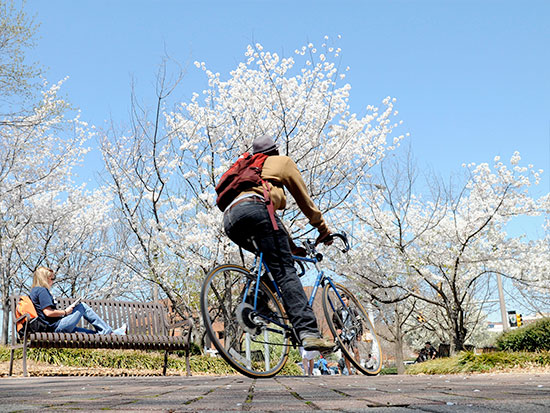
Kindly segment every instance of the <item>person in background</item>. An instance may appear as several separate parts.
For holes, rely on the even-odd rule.
[[[429,360],[435,359],[437,356],[437,351],[431,344],[431,342],[427,341],[425,344],[425,351],[427,355]]]
[[[418,363],[434,359],[437,357],[437,352],[433,346],[432,348],[431,342],[427,341],[425,344],[425,347],[421,349],[417,358],[416,361]]]
[[[124,325],[118,329],[114,330],[96,314],[94,310],[85,303],[72,304],[64,309],[57,309],[56,302],[51,294],[50,290],[56,278],[55,272],[51,269],[44,267],[40,267],[35,270],[33,277],[33,283],[30,293],[30,297],[34,305],[37,312],[37,316],[44,322],[47,327],[47,332],[66,333],[71,333],[76,332],[94,334],[113,334],[125,335],[127,327]],[[88,329],[77,326],[82,317],[93,326],[95,330]]]
[[[368,359],[367,359],[365,364],[365,368],[370,369],[374,369],[375,364],[376,360],[372,355],[370,352],[368,355]]]
[[[341,375],[349,375],[349,374],[344,357],[341,357],[338,361],[338,368]]]
[[[330,374],[327,361],[321,353],[318,363],[319,369],[322,375],[328,375]]]
[[[300,345],[299,350],[302,357],[302,363],[304,371],[305,376],[311,376],[313,375],[314,365],[314,359],[320,354],[318,351],[314,350],[306,350],[302,347]]]

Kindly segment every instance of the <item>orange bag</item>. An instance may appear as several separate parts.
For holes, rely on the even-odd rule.
[[[27,320],[30,322],[36,318],[37,318],[37,313],[33,303],[29,296],[21,296],[19,301],[16,307],[16,312],[15,314],[17,319],[26,314],[29,314],[30,319],[24,318],[18,321],[16,325],[17,332],[20,332],[24,325]]]

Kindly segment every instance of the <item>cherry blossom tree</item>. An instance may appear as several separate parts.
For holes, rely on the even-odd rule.
[[[386,302],[378,300],[371,295],[371,301],[376,309],[375,316],[373,321],[377,324],[377,334],[383,339],[393,345],[393,352],[398,374],[405,374],[404,359],[404,346],[406,341],[406,337],[421,327],[418,322],[415,316],[418,312],[417,305],[418,301],[413,299],[400,297],[398,301],[387,296],[396,291],[386,290]],[[367,286],[363,291],[371,291]]]
[[[464,165],[467,173],[460,185],[432,186],[432,195],[423,199],[413,188],[414,179],[410,178],[400,187],[382,171],[380,190],[373,193],[371,186],[357,192],[362,195],[349,203],[349,210],[354,212],[361,229],[354,234],[363,246],[352,259],[355,276],[366,278],[380,288],[392,288],[440,309],[447,324],[447,329],[455,351],[460,350],[472,329],[469,325],[479,318],[479,311],[472,311],[472,305],[479,297],[480,286],[485,283],[484,278],[496,272],[529,286],[548,284],[548,272],[541,271],[545,264],[534,252],[543,250],[544,243],[540,243],[537,251],[533,242],[525,242],[519,237],[509,237],[504,227],[515,216],[548,214],[548,196],[537,200],[531,197],[528,191],[531,185],[539,182],[541,171],[536,171],[532,165],[520,166],[520,156],[515,152],[508,167],[497,157],[492,167],[485,163]],[[385,256],[385,262],[397,263],[392,271],[379,271],[380,256]],[[374,194],[367,203],[364,194]]]
[[[55,292],[63,296],[93,298],[108,298],[125,296],[127,292],[136,290],[132,279],[116,259],[117,246],[112,229],[115,224],[112,214],[112,201],[109,195],[100,187],[93,191],[88,191],[83,187],[73,187],[69,192],[56,194],[50,190],[47,194],[47,199],[38,202],[37,212],[38,220],[33,223],[26,245],[36,245],[41,247],[36,249],[28,248],[20,254],[28,270],[28,274],[32,274],[37,265],[45,265],[53,269],[58,276],[54,287]]]
[[[37,25],[24,11],[25,2],[0,1],[0,91],[2,98],[0,105],[0,284],[2,316],[2,342],[7,343],[9,323],[8,295],[25,291],[30,285],[32,272],[39,265],[49,265],[58,271],[61,281],[58,285],[62,293],[74,293],[86,285],[97,287],[97,273],[92,276],[90,270],[93,262],[98,262],[102,249],[96,240],[105,231],[108,220],[104,219],[109,201],[100,190],[92,193],[74,184],[73,173],[88,150],[84,145],[90,136],[86,124],[77,117],[69,118],[70,108],[67,102],[58,96],[63,81],[51,85],[39,78],[43,69],[36,63],[28,63],[27,50],[34,46]],[[71,280],[71,289],[66,288],[64,279]]]
[[[53,265],[52,257],[69,254],[98,228],[97,223],[90,222],[91,217],[101,221],[102,215],[96,205],[106,205],[105,198],[85,191],[84,187],[78,187],[74,184],[72,175],[74,168],[80,164],[88,150],[84,144],[89,138],[88,126],[77,118],[70,119],[66,117],[67,103],[57,95],[62,82],[44,88],[42,101],[35,107],[33,116],[27,116],[25,122],[4,122],[0,128],[0,282],[2,294],[3,324],[3,339],[7,340],[8,318],[7,297],[14,292],[19,292],[28,287],[29,276],[38,265],[46,263]],[[97,212],[88,218],[85,211],[92,212]],[[55,265],[62,266],[63,261]]]
[[[196,310],[196,296],[205,272],[218,263],[238,260],[237,250],[225,236],[221,228],[222,216],[215,204],[215,186],[219,178],[242,152],[250,150],[254,138],[264,134],[274,136],[282,153],[292,157],[297,163],[313,197],[333,227],[338,228],[339,222],[331,222],[330,214],[339,208],[358,189],[358,183],[367,178],[371,168],[399,143],[403,136],[393,136],[395,111],[393,98],[384,99],[380,107],[367,105],[364,114],[351,113],[348,101],[352,87],[344,82],[346,69],[341,71],[334,61],[338,61],[340,49],[330,46],[326,38],[320,50],[311,43],[295,51],[294,57],[282,57],[275,53],[264,51],[260,44],[248,47],[243,61],[223,80],[221,74],[210,71],[205,63],[195,62],[206,74],[207,88],[170,111],[164,109],[173,86],[167,83],[164,68],[158,78],[157,101],[150,116],[145,112],[135,111],[131,131],[125,134],[112,130],[104,136],[103,149],[112,189],[116,195],[120,216],[132,236],[128,238],[126,261],[134,266],[136,273],[158,285],[175,306],[190,311]],[[282,215],[291,232],[298,235],[312,231],[291,199]],[[133,105],[138,110],[145,105]]]
[[[36,93],[41,89],[38,78],[43,69],[36,63],[29,63],[26,52],[34,46],[37,24],[24,11],[26,1],[16,3],[12,0],[1,0],[0,5],[0,91],[2,97],[0,104],[0,125],[23,123],[38,120],[33,114],[37,99]]]

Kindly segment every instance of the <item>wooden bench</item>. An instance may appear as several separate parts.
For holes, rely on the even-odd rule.
[[[168,323],[166,307],[160,302],[145,303],[102,300],[81,300],[87,304],[104,320],[114,329],[126,323],[128,327],[127,335],[107,335],[76,333],[38,333],[30,334],[26,330],[23,339],[19,338],[16,329],[17,318],[15,310],[20,296],[10,296],[9,301],[13,320],[9,375],[12,376],[15,349],[23,348],[23,374],[27,377],[27,348],[96,348],[146,350],[165,350],[163,375],[166,375],[168,356],[171,351],[186,350],[186,365],[187,375],[191,375],[189,362],[191,335],[193,324],[191,318],[172,324]],[[60,298],[57,307],[63,309],[75,300],[67,298]],[[93,329],[82,317],[78,326]],[[182,328],[181,335],[175,336],[174,332],[177,327]]]

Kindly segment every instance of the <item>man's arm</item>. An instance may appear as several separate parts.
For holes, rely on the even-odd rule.
[[[316,206],[310,197],[306,186],[295,162],[290,158],[280,156],[280,161],[284,163],[281,166],[281,175],[280,179],[283,184],[289,191],[292,195],[300,209],[309,220],[311,225],[318,229],[319,232],[322,236],[330,232],[324,220],[321,212]]]

